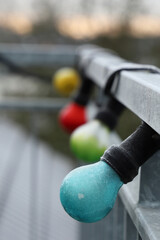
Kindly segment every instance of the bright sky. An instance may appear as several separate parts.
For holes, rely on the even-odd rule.
[[[122,14],[125,9],[127,0],[85,0],[83,2],[83,8],[81,5],[82,0],[27,0],[0,0],[0,12],[10,12],[15,13],[20,12],[34,17],[40,9],[42,9],[47,3],[48,2],[49,4],[55,11],[57,13],[63,17],[65,17],[69,15],[78,14],[82,14],[85,10],[86,12],[90,11],[94,14],[103,14],[110,13],[113,15]],[[155,16],[160,16],[160,1],[158,0],[136,0],[132,1],[128,0],[129,1],[135,4],[136,2],[141,4],[140,10],[139,11],[149,14],[149,13]]]
[[[32,24],[31,19],[38,19],[44,16],[44,12],[50,13],[59,18],[58,26],[59,30],[62,34],[77,38],[92,37],[104,33],[114,35],[118,33],[118,29],[120,29],[120,22],[125,19],[125,17],[131,17],[130,22],[130,33],[133,35],[143,36],[145,35],[160,36],[160,0],[133,0],[135,1],[127,0],[0,0],[0,26],[5,26],[15,31],[20,34],[28,33],[32,28]],[[118,21],[120,17],[121,21]]]

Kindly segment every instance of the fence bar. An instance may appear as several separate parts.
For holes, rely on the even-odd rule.
[[[144,205],[147,206],[160,207],[160,193],[159,189],[160,183],[160,160],[159,162],[160,156],[160,151],[159,151],[153,155],[142,167],[141,170],[140,193],[140,197],[139,202]]]
[[[115,240],[143,240],[160,240],[159,224],[160,220],[160,194],[159,189],[160,181],[159,172],[160,168],[159,159],[160,154],[158,151],[141,169],[138,175],[134,181],[123,186],[120,191],[119,196],[113,210],[110,213],[105,219],[97,223],[89,224],[81,224],[81,230],[80,239],[89,238],[102,240],[106,235],[108,239]],[[128,108],[145,121],[160,134],[160,126],[159,122],[160,116],[160,75],[147,72],[133,72],[124,71],[120,74],[120,78],[116,77],[112,90],[113,95]],[[0,46],[0,53],[14,61],[16,63],[23,66],[40,65],[47,66],[68,64],[74,64],[76,53],[77,55],[76,47],[72,46],[48,46],[43,45],[39,46],[33,45],[11,45],[4,44]],[[80,66],[85,66],[86,73],[99,87],[104,88],[107,80],[106,73],[110,67],[115,64],[119,64],[126,61],[117,56],[112,52],[90,45],[78,48],[79,62]],[[37,111],[57,111],[67,103],[66,99],[55,99],[48,98],[44,99],[32,98],[27,99],[15,98],[10,98],[6,99],[2,98],[0,101],[0,110],[4,110],[33,111],[33,113]]]
[[[132,240],[136,240],[138,236],[138,234],[136,228],[134,224],[130,218],[130,217],[126,211],[125,210],[124,221],[125,221],[124,228],[125,226],[124,233],[124,240],[129,240],[127,239]]]
[[[56,111],[60,109],[66,104],[67,104],[69,100],[61,98],[53,98],[55,99],[47,98],[43,98],[45,99],[39,98],[32,98],[24,99],[26,98],[21,98],[15,97],[17,98],[4,98],[0,99],[0,110],[11,110],[16,111],[14,110],[23,111]]]
[[[133,71],[132,72],[126,71],[122,71],[119,78],[117,77],[112,88],[112,92],[117,99],[128,108],[147,123],[160,134],[160,126],[159,122],[160,116],[160,74],[158,74],[142,71],[137,71],[139,72]],[[107,71],[109,71],[113,69],[115,65],[118,65],[125,62],[124,60],[117,56],[107,52],[102,52],[101,47],[98,54],[97,46],[95,49],[93,46],[88,49],[85,48],[81,51],[79,51],[80,61],[80,65],[87,66],[85,69],[86,73],[99,87],[104,88],[107,82],[106,75]],[[95,54],[97,50],[97,55]]]
[[[137,189],[133,187],[133,182],[131,186],[130,182],[129,184],[124,185],[121,189],[119,194],[126,209],[126,210],[130,216],[143,240],[159,240],[160,238],[159,224],[160,220],[160,207],[159,205],[155,206],[151,205],[145,205],[140,203],[138,204],[137,199],[135,199],[136,194],[137,196]]]
[[[116,203],[113,210],[114,212],[114,225],[115,227],[114,232],[114,236],[113,240],[123,240],[124,234],[124,216],[125,212],[124,210],[124,206],[119,196],[118,197]]]
[[[56,66],[65,65],[69,66],[74,64],[75,60],[75,53],[77,46],[71,45],[58,45],[28,44],[0,44],[0,55],[2,55],[11,61],[12,61],[20,66],[25,66],[23,67],[30,66],[38,66],[49,67]]]

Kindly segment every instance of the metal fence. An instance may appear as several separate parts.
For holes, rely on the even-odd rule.
[[[74,166],[73,160],[70,160],[64,153],[64,149],[60,153],[56,148],[52,148],[50,144],[53,138],[59,137],[54,141],[64,141],[57,135],[59,134],[55,120],[57,112],[67,103],[68,99],[56,98],[49,97],[43,98],[33,96],[31,97],[9,97],[1,96],[0,101],[0,197],[0,239],[5,240],[13,239],[34,240],[46,240],[52,239],[56,240],[67,239],[78,239],[79,233],[79,224],[67,216],[61,206],[59,198],[59,190],[61,182],[65,176]],[[42,67],[46,66],[54,69],[58,66],[69,65],[73,65],[74,60],[73,47],[54,46],[8,45],[0,45],[0,52],[2,57],[8,60],[10,66],[17,66],[24,70],[28,67]],[[0,83],[13,84],[17,77],[14,73],[5,71],[0,76]],[[22,72],[22,78],[18,78],[18,85],[22,79],[23,84],[31,79],[28,77],[23,81],[23,71]],[[38,81],[33,76],[31,80],[34,84],[38,84]],[[46,134],[49,134],[52,139],[46,140]]]
[[[54,119],[58,110],[63,107],[67,102],[59,99],[48,100],[50,99],[30,99],[14,98],[1,101],[0,108],[0,235],[0,239],[7,240],[11,239],[36,240],[48,240],[53,239],[58,240],[65,239],[73,239],[78,240],[79,234],[79,223],[68,217],[61,206],[59,198],[59,189],[62,181],[66,174],[76,166],[71,159],[56,149],[51,144],[52,139],[48,141],[43,135],[43,132],[46,131],[55,138],[59,133]],[[60,138],[54,141],[64,140]],[[10,76],[14,78],[15,75]]]
[[[160,164],[159,160],[160,154],[158,151],[152,158],[147,161],[141,169],[138,176],[130,183],[122,187],[115,205],[112,211],[106,218],[99,222],[90,224],[81,224],[78,239],[83,240],[90,238],[97,240],[107,239],[112,240],[160,240],[160,192],[159,188],[160,180]],[[20,55],[23,61],[17,62],[18,64],[27,62],[29,66],[43,63],[47,64],[70,65],[74,64],[76,54],[78,54],[80,60],[79,63],[81,66],[85,66],[85,72],[100,88],[104,88],[106,81],[106,73],[110,67],[124,61],[112,53],[104,52],[103,49],[87,45],[79,48],[77,52],[75,47],[51,47],[23,46],[22,48],[18,46],[0,47],[0,52],[6,56],[11,58],[11,60],[16,62]],[[159,133],[160,133],[160,126],[159,122],[160,116],[160,75],[154,73],[143,71],[121,71],[120,77],[116,77],[111,92],[118,100]],[[0,100],[0,109],[13,110],[27,110],[33,113],[36,111],[49,111],[57,109],[63,105],[63,101],[42,100],[38,99],[33,101],[27,101],[22,99]],[[34,240],[39,238],[34,237]]]
[[[110,239],[117,240],[121,239],[126,240],[131,239],[156,240],[160,239],[160,192],[159,188],[160,178],[159,171],[160,173],[160,160],[159,162],[160,152],[158,152],[142,166],[138,176],[130,183],[127,184],[122,187],[119,193],[119,197],[114,208],[108,217],[100,223],[93,225],[93,232],[92,239]],[[160,75],[143,70],[137,71],[136,70],[128,71],[123,70],[115,77],[113,86],[111,87],[111,91],[115,98],[123,104],[139,117],[146,122],[160,134],[160,127],[159,123],[160,115]],[[113,54],[103,51],[103,49],[92,46],[88,47],[83,46],[79,52],[80,60],[80,64],[84,66],[87,65],[85,69],[86,74],[99,86],[103,89],[107,82],[107,74],[122,63],[125,63],[125,61]],[[87,227],[83,226],[84,233]]]

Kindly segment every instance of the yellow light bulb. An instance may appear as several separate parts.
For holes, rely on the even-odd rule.
[[[80,77],[77,71],[72,68],[69,68],[65,67],[67,68],[62,68],[57,71],[56,72],[53,77],[52,80],[52,84],[55,89],[61,94],[66,96],[70,96],[73,92],[74,91],[79,87],[80,83]]]

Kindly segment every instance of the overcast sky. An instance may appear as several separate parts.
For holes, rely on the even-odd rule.
[[[68,16],[75,14],[79,14],[88,13],[92,15],[101,14],[107,14],[111,13],[112,15],[123,14],[126,10],[126,4],[127,0],[0,0],[0,12],[3,13],[11,12],[14,13],[20,12],[26,14],[30,16],[35,16],[44,8],[49,4],[49,5],[56,14],[63,17]],[[135,10],[139,13],[151,14],[155,16],[160,16],[160,0],[133,0],[135,1],[128,0],[130,11],[133,4],[134,12]],[[137,7],[137,2],[140,7]]]

